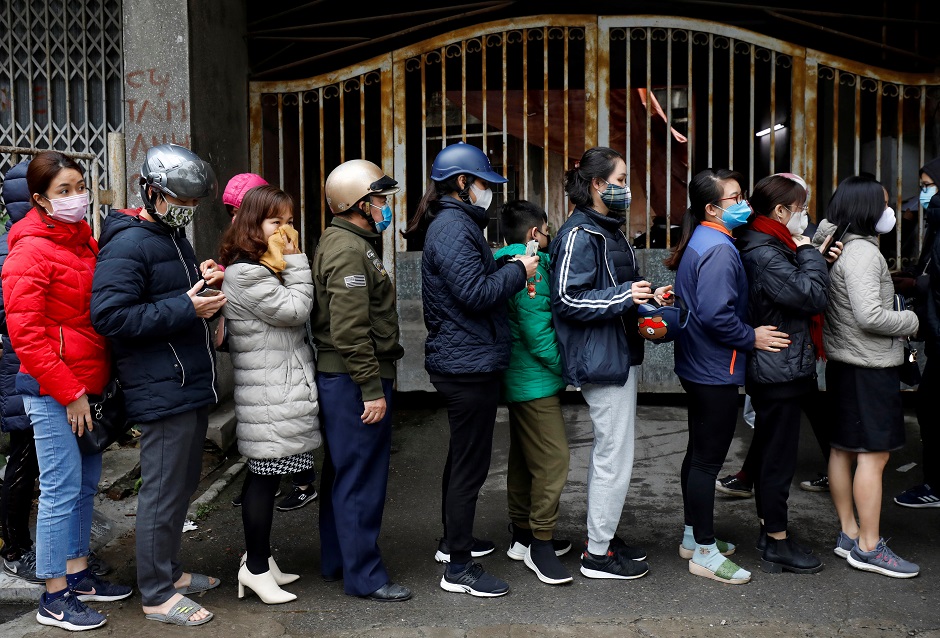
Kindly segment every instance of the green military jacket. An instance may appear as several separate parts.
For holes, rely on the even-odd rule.
[[[399,326],[394,285],[375,249],[379,233],[363,229],[340,217],[334,217],[331,225],[321,236],[313,260],[313,277],[315,289],[315,308],[311,317],[312,334],[317,350],[317,371],[329,373],[348,373],[361,389],[364,402],[384,397],[381,379],[395,379],[395,362],[403,356],[404,350],[399,343]]]

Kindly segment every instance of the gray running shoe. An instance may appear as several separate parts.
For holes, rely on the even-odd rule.
[[[8,574],[34,584],[44,584],[46,580],[36,577],[36,555],[34,549],[21,554],[17,560],[3,559],[3,570]]]
[[[885,539],[881,538],[875,549],[869,552],[862,551],[856,541],[846,561],[852,566],[863,571],[869,571],[895,578],[911,578],[919,575],[919,566],[901,558],[887,547]]]
[[[840,530],[835,546],[833,550],[836,555],[844,559],[847,559],[852,550],[856,546],[857,539],[853,539]]]

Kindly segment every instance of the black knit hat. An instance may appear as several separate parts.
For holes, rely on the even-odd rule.
[[[926,163],[920,170],[921,173],[925,173],[933,179],[934,183],[940,183],[940,156]]]

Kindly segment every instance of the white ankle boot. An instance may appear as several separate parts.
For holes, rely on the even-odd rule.
[[[280,604],[295,600],[297,596],[280,588],[271,571],[256,575],[250,572],[246,565],[241,565],[238,574],[238,598],[243,599],[245,594],[244,590],[246,586],[257,594],[262,601],[267,604]]]
[[[269,569],[273,576],[276,582],[280,586],[294,582],[300,578],[299,574],[285,573],[281,572],[272,555],[268,560]],[[241,556],[240,565],[245,565],[247,558],[247,552]]]

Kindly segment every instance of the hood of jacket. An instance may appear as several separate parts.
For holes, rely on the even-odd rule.
[[[765,233],[756,230],[749,226],[745,226],[736,236],[735,245],[741,254],[750,251],[760,247],[767,246],[779,249],[784,249],[788,251],[792,254],[792,251],[779,240]]]
[[[92,237],[91,227],[84,221],[72,224],[56,220],[40,214],[36,209],[32,209],[20,222],[11,227],[8,238],[9,247],[11,251],[15,245],[25,237],[45,237],[59,245],[71,248],[88,244]]]
[[[7,230],[15,223],[23,219],[32,207],[31,199],[26,179],[27,168],[30,160],[25,160],[10,168],[4,176],[2,198],[4,206],[9,216],[6,226]]]

